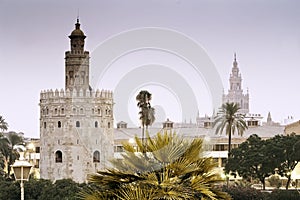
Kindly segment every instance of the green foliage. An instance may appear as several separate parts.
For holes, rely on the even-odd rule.
[[[241,186],[237,185],[237,186],[224,187],[223,190],[224,191],[231,195],[232,199],[237,200],[263,200],[265,195],[258,190],[255,189],[248,186],[248,187]]]
[[[42,180],[30,179],[29,181],[24,183],[24,192],[25,196],[24,196],[26,200],[76,200],[79,192],[82,190],[86,190],[87,188],[86,184],[79,184],[67,179],[59,180],[52,184],[50,180]],[[3,176],[0,180],[0,199],[11,200],[20,200],[20,183],[9,179],[4,179]]]
[[[20,198],[20,187],[19,183],[16,182],[5,178],[4,177],[0,177],[0,199],[7,200],[19,200]]]
[[[270,139],[269,140],[272,145],[273,151],[278,155],[279,163],[275,167],[278,171],[279,175],[287,177],[288,179],[286,186],[287,190],[291,180],[291,173],[299,162],[300,160],[300,135],[292,134],[288,135],[278,135]]]
[[[6,138],[2,135],[0,135],[0,154],[1,154],[0,158],[2,158],[3,166],[5,166],[7,173],[7,177],[9,177],[11,169],[11,165],[14,163],[17,158],[18,160],[19,155],[18,151],[14,148],[15,146],[23,143],[23,138],[16,133],[14,132],[9,132]]]
[[[271,187],[274,187],[278,189],[282,186],[282,181],[281,181],[279,176],[277,175],[272,175],[272,176],[268,178],[268,180],[270,184]]]
[[[274,191],[265,198],[267,200],[298,200],[300,199],[300,195],[299,191],[295,190],[276,190]]]
[[[250,180],[251,178],[258,179],[263,185],[263,190],[265,187],[265,179],[274,173],[275,166],[279,163],[274,162],[278,160],[274,154],[273,150],[268,142],[261,139],[261,138],[254,134],[249,137],[246,141],[242,143],[239,147],[232,150],[232,154],[227,163],[225,167],[225,172],[228,173],[234,174],[237,172],[241,176],[247,180]]]
[[[47,180],[39,179],[41,180],[34,179],[30,179],[30,181],[24,183],[24,192],[25,196],[23,197],[27,200],[35,200],[42,199],[43,195],[45,193],[45,189],[47,192],[47,189],[52,187],[52,185],[51,181]]]
[[[218,115],[214,122],[213,126],[215,127],[216,125],[216,134],[222,134],[224,130],[226,131],[226,135],[228,135],[228,157],[230,157],[231,151],[231,136],[237,131],[238,135],[243,135],[243,132],[248,128],[245,121],[244,120],[244,115],[238,113],[240,108],[237,103],[226,103],[221,106]]]
[[[295,134],[289,135],[277,135],[274,137],[266,140],[262,140],[261,138],[256,135],[252,135],[244,142],[237,148],[232,150],[232,156],[229,158],[224,170],[228,173],[233,173],[238,172],[243,178],[250,179],[250,178],[259,179],[265,189],[265,179],[277,171],[279,175],[287,177],[286,190],[290,184],[291,178],[291,173],[299,162],[300,160],[300,136]],[[275,187],[280,187],[279,183],[277,184],[271,178],[270,180],[272,184],[275,184]]]
[[[0,116],[0,131],[6,131],[8,128],[8,124],[2,116]]]
[[[144,135],[145,135],[144,131],[144,127],[146,126],[146,130],[150,124],[151,126],[155,120],[155,109],[152,107],[151,106],[150,102],[152,98],[152,94],[145,90],[143,90],[139,92],[139,93],[136,97],[137,103],[138,101],[137,106],[139,107],[140,111],[139,110],[140,119],[142,127],[142,139],[144,139]]]
[[[41,195],[38,199],[39,200],[50,200],[48,199],[55,200],[76,200],[79,192],[81,191],[80,185],[69,179],[64,179],[62,180],[58,180],[53,184],[44,189]]]
[[[226,193],[220,191],[215,185],[223,181],[215,171],[216,163],[210,158],[204,158],[200,156],[202,152],[202,139],[186,140],[173,134],[164,133],[164,134],[159,133],[153,138],[147,137],[145,145],[136,137],[136,143],[140,151],[136,152],[132,145],[128,143],[124,144],[125,153],[122,160],[112,160],[114,168],[99,172],[90,176],[89,181],[98,186],[80,194],[82,198],[87,200],[104,199],[126,199],[130,200],[153,199],[161,200],[168,199],[209,199],[213,200],[222,199],[231,199]]]

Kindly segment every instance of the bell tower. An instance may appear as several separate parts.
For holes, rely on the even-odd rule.
[[[89,89],[89,52],[84,50],[85,39],[86,37],[80,27],[79,19],[77,19],[77,23],[75,25],[75,29],[74,29],[69,37],[70,39],[70,48],[71,50],[66,52],[65,55],[65,89],[67,92],[68,88],[72,93],[75,88],[77,92],[81,91],[85,94],[85,91]]]
[[[223,94],[223,104],[227,102],[233,102],[238,104],[240,108],[240,112],[243,114],[245,114],[249,113],[249,95],[248,90],[246,94],[243,93],[242,84],[242,79],[240,71],[239,73],[238,63],[236,58],[236,54],[234,54],[234,58],[232,70],[229,80],[230,88],[227,95],[225,94]]]

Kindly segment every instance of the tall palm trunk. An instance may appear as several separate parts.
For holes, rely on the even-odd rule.
[[[231,154],[231,139],[232,135],[231,122],[229,125],[228,140],[228,160],[230,158]]]
[[[145,126],[143,124],[142,129],[142,141],[143,147],[145,144],[144,136],[145,134]]]

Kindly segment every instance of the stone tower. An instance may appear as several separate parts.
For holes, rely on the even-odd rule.
[[[230,75],[229,81],[230,85],[230,89],[228,90],[228,94],[223,94],[223,104],[227,102],[232,102],[237,103],[240,107],[240,113],[245,114],[249,113],[249,95],[247,90],[247,94],[245,94],[243,93],[242,84],[242,80],[241,75],[239,71],[238,64],[236,58],[236,54],[234,54],[234,60],[231,74]]]
[[[71,50],[65,53],[65,90],[61,89],[42,91],[40,94],[40,143],[41,147],[40,172],[41,178],[53,180],[68,178],[72,179],[77,182],[85,182],[88,174],[92,173],[105,168],[109,165],[108,160],[113,159],[113,95],[111,91],[98,90],[94,91],[89,84],[89,52],[84,50],[84,43],[86,37],[80,28],[79,20],[77,19],[74,30],[69,37],[70,38]]]

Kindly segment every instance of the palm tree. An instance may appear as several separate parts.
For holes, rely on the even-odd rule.
[[[150,138],[148,133],[146,138],[147,146],[145,147],[142,141],[135,136],[136,146],[142,150],[138,153],[131,143],[123,143],[125,151],[122,155],[123,160],[112,160],[113,168],[90,175],[89,180],[93,185],[89,191],[85,191],[80,194],[81,198],[87,200],[99,200],[103,199],[126,200],[165,200],[169,199],[178,200],[188,199],[192,200],[201,199],[213,200],[222,199],[231,199],[228,195],[220,190],[216,185],[222,181],[221,177],[215,170],[217,164],[212,158],[202,157],[202,139],[187,140],[180,137],[173,133],[158,133],[154,138]],[[147,147],[147,153],[141,153],[144,152]]]
[[[1,116],[0,117],[0,130],[2,131],[6,131],[8,129],[8,125],[6,121],[5,123],[5,119]]]
[[[5,167],[7,174],[8,178],[10,176],[11,166],[19,156],[18,150],[15,148],[17,144],[18,145],[23,143],[23,137],[19,136],[17,133],[13,132],[9,132],[6,138],[5,136],[0,137],[0,153],[1,153],[4,160]]]
[[[6,166],[5,160],[6,161],[4,154],[5,155],[6,155],[9,148],[9,142],[7,138],[3,136],[4,135],[0,133],[0,175],[3,175],[4,174],[4,170]]]
[[[220,110],[214,122],[214,128],[216,125],[216,134],[222,134],[224,129],[225,129],[226,133],[227,136],[228,134],[228,158],[230,157],[231,149],[231,136],[237,131],[238,135],[243,135],[244,131],[248,128],[246,123],[244,119],[244,115],[240,114],[239,111],[240,107],[235,103],[229,103],[227,102],[221,106]]]
[[[136,100],[138,101],[137,105],[140,109],[139,114],[142,127],[142,141],[144,141],[145,130],[145,126],[146,126],[146,130],[148,130],[148,126],[153,124],[153,123],[155,120],[155,109],[151,107],[150,101],[152,97],[152,94],[145,90],[143,90],[139,92],[140,93],[136,96]]]

